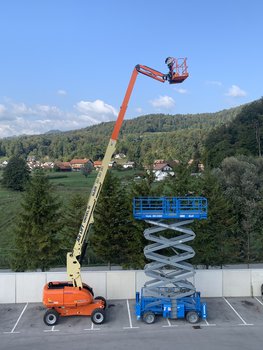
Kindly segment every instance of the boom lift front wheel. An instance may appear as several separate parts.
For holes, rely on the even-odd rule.
[[[43,318],[46,325],[51,326],[53,326],[58,323],[59,318],[59,314],[56,310],[52,309],[48,309],[45,313]]]
[[[105,310],[103,309],[98,308],[94,310],[91,315],[91,319],[94,324],[100,324],[104,323],[105,319]]]

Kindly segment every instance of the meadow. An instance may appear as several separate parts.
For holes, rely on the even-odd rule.
[[[0,181],[0,268],[4,268],[8,267],[8,258],[10,253],[14,248],[14,244],[13,239],[16,222],[16,218],[20,209],[20,205],[23,193],[6,189],[2,187]],[[59,196],[63,204],[66,207],[70,199],[73,194],[79,194],[88,200],[88,197],[94,182],[97,175],[97,171],[93,171],[87,178],[80,172],[69,172],[65,173],[53,172],[48,173],[49,179],[54,188],[55,193]],[[122,171],[112,170],[117,177],[119,177],[126,182],[132,181],[136,174],[136,170],[128,170]],[[0,171],[0,180],[2,175],[2,171]]]

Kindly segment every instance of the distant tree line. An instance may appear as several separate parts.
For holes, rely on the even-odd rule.
[[[235,108],[215,113],[197,114],[177,115],[152,114],[133,119],[124,121],[120,134],[120,139],[117,145],[117,152],[121,152],[126,154],[130,160],[134,160],[139,164],[144,164],[157,157],[164,157],[170,159],[180,159],[189,160],[192,156],[194,144],[198,144],[202,151],[205,137],[212,129],[233,119],[242,107]],[[48,134],[16,137],[0,139],[0,157],[5,157],[9,158],[15,155],[19,156],[25,159],[29,155],[41,160],[53,160],[68,161],[74,158],[91,158],[94,160],[102,159],[110,136],[113,129],[114,122],[103,123],[79,130],[67,132],[59,132]]]

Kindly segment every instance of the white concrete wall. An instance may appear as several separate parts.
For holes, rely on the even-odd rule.
[[[223,270],[196,270],[196,273],[194,277],[194,284],[196,288],[197,291],[200,291],[202,296],[205,297],[222,297],[223,295]]]
[[[45,285],[46,281],[46,277],[45,273],[17,273],[16,276],[16,302],[18,303],[29,302],[38,302],[42,300],[42,294],[43,286]]]
[[[211,270],[197,270],[195,276],[191,280],[203,297],[240,297],[261,296],[261,286],[263,283],[263,269],[237,269]],[[41,302],[43,286],[50,281],[66,281],[67,277],[66,272],[52,272],[10,273],[4,272],[0,274],[0,303]],[[83,281],[92,287],[96,296],[102,295],[107,299],[135,299],[135,291],[139,291],[144,284],[149,279],[145,276],[144,271],[137,271],[130,270],[126,271],[82,271],[82,277]]]
[[[224,271],[223,272],[223,295],[225,296],[234,297],[238,297],[246,295],[251,295],[251,270],[226,270]]]
[[[16,301],[16,274],[2,273],[0,275],[0,303],[15,303]]]
[[[261,294],[261,286],[263,282],[263,269],[252,269],[251,272],[251,292],[252,296],[260,296]]]

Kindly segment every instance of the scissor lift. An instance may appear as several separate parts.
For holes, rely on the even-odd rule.
[[[153,242],[144,248],[144,253],[146,258],[152,261],[144,267],[145,274],[152,279],[146,282],[140,293],[136,291],[136,313],[137,319],[142,318],[146,323],[150,324],[154,322],[156,314],[171,319],[185,318],[191,323],[199,322],[199,318],[206,319],[206,303],[201,302],[200,292],[196,292],[194,285],[188,279],[193,277],[195,273],[193,266],[186,261],[195,255],[194,249],[185,243],[195,239],[195,234],[190,228],[186,226],[192,223],[194,219],[200,220],[207,218],[207,202],[206,198],[200,197],[142,197],[133,199],[133,214],[136,219],[143,220],[153,226],[144,231],[145,238]],[[165,237],[161,233],[168,230],[171,231]]]

